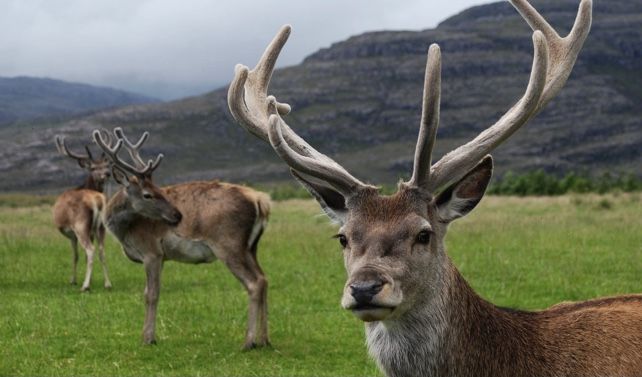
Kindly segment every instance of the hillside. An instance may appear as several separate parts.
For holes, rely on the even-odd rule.
[[[115,89],[68,82],[46,78],[18,77],[8,78],[0,77],[0,126],[19,121],[25,121],[42,118],[65,117],[87,113],[99,109],[114,108],[134,104],[157,102],[155,99],[132,93]]]
[[[389,31],[368,33],[353,37],[312,54],[300,64],[276,71],[271,90],[280,100],[291,103],[293,111],[288,121],[297,132],[320,150],[333,156],[361,178],[376,183],[391,183],[410,173],[414,145],[418,129],[426,50],[430,43],[437,42],[443,47],[442,114],[436,149],[437,156],[468,140],[498,119],[523,93],[528,79],[532,58],[531,31],[506,1],[472,8],[446,20],[435,29],[420,31]],[[642,0],[595,1],[593,29],[564,90],[541,114],[495,152],[499,175],[509,169],[520,171],[539,168],[552,172],[583,170],[593,172],[622,170],[641,174],[642,154]],[[147,153],[165,152],[166,158],[158,174],[163,182],[202,178],[218,178],[235,181],[268,181],[289,180],[286,168],[278,162],[269,148],[233,123],[226,106],[226,87],[205,95],[168,103],[130,106],[62,122],[38,122],[26,127],[0,129],[0,174],[7,178],[0,181],[0,190],[66,186],[80,178],[73,165],[56,155],[52,140],[55,133],[61,132],[76,138],[87,138],[93,128],[122,126],[134,133],[144,129],[152,131]],[[569,29],[576,14],[578,0],[532,0],[533,4],[560,30]]]

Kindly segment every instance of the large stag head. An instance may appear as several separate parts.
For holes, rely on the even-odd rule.
[[[158,167],[164,156],[160,153],[154,160],[144,161],[140,154],[140,150],[150,134],[146,131],[136,143],[132,143],[124,134],[123,130],[119,127],[114,129],[115,141],[112,146],[111,138],[105,138],[101,132],[96,129],[93,133],[94,141],[103,151],[112,163],[112,170],[114,178],[124,189],[128,202],[136,213],[146,218],[164,221],[171,225],[175,225],[179,223],[182,217],[181,213],[169,202],[162,190],[153,183],[152,174]],[[123,146],[127,151],[133,164],[126,161],[120,157],[119,153]]]
[[[55,135],[55,141],[58,152],[76,161],[80,167],[88,172],[97,189],[102,190],[106,181],[110,178],[110,166],[109,161],[103,153],[98,158],[94,157],[90,149],[89,145],[85,145],[85,154],[82,154],[71,151],[66,144],[66,137],[59,135]],[[105,131],[101,130],[97,131],[106,134],[106,137],[110,137]]]
[[[493,163],[489,153],[531,119],[560,91],[567,79],[590,29],[592,0],[582,0],[575,23],[568,36],[562,38],[526,0],[510,0],[533,30],[534,57],[529,82],[522,98],[494,124],[468,143],[457,148],[435,163],[431,164],[431,155],[439,122],[441,58],[439,46],[433,45],[428,49],[420,130],[416,147],[412,177],[409,181],[401,183],[396,194],[389,196],[380,195],[377,188],[363,183],[330,158],[317,151],[292,131],[283,118],[291,108],[267,94],[269,82],[278,56],[290,33],[290,26],[285,26],[279,31],[253,70],[238,64],[228,94],[228,104],[234,118],[248,131],[271,144],[278,155],[290,166],[292,174],[316,199],[327,214],[341,225],[337,237],[343,249],[348,276],[341,305],[365,321],[391,319],[403,315],[420,300],[429,300],[441,286],[448,262],[443,241],[450,222],[469,213],[481,200],[492,175]]]

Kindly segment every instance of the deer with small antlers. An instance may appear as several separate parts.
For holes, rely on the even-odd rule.
[[[469,213],[480,201],[491,178],[493,163],[489,153],[535,116],[560,91],[567,79],[590,29],[592,0],[582,0],[574,26],[567,37],[562,38],[526,0],[510,0],[533,30],[534,57],[530,79],[524,95],[501,119],[470,142],[457,148],[432,165],[431,156],[439,120],[441,60],[439,47],[433,44],[428,51],[421,121],[411,180],[399,184],[398,191],[392,196],[381,195],[376,187],[361,182],[333,160],[317,151],[292,131],[283,118],[291,107],[266,94],[277,57],[290,34],[289,25],[281,29],[252,71],[238,64],[228,94],[230,112],[242,127],[267,142],[290,167],[293,175],[317,200],[326,214],[341,225],[337,237],[343,249],[347,278],[341,302],[343,307],[365,322],[368,350],[387,376],[640,376],[642,372],[642,295],[629,295],[556,305],[546,310],[530,312],[500,308],[479,297],[460,274],[446,253],[444,242],[449,223]]]
[[[217,259],[222,261],[247,290],[249,298],[248,323],[244,348],[248,349],[269,344],[267,314],[267,281],[257,259],[258,243],[267,224],[270,208],[269,196],[246,187],[215,181],[186,183],[160,188],[153,183],[152,174],[158,167],[163,157],[162,153],[146,163],[140,156],[140,150],[149,135],[146,131],[137,143],[131,143],[119,127],[113,130],[117,140],[113,146],[99,131],[93,131],[94,140],[111,160],[114,179],[124,187],[108,202],[104,216],[106,226],[119,240],[127,257],[131,260],[144,265],[146,276],[145,298],[146,310],[143,332],[144,344],[156,343],[155,322],[160,289],[160,278],[163,262],[171,260],[191,264],[210,263]],[[126,149],[133,163],[123,160],[118,154],[122,147]]]
[[[97,241],[99,258],[102,265],[104,277],[104,287],[108,289],[112,287],[108,274],[104,253],[105,228],[102,223],[101,214],[106,202],[103,192],[104,186],[110,175],[110,166],[104,155],[94,159],[88,145],[85,146],[86,155],[82,155],[71,151],[67,146],[64,137],[56,135],[55,140],[58,151],[63,155],[77,161],[80,167],[88,171],[84,184],[76,188],[66,191],[57,198],[53,208],[53,217],[55,225],[63,235],[70,239],[72,247],[72,274],[70,282],[74,285],[77,283],[78,241],[86,252],[86,274],[80,291],[88,291],[90,287],[95,252],[94,239]]]

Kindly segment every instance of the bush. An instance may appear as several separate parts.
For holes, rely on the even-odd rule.
[[[614,175],[608,172],[596,177],[593,177],[586,173],[577,173],[573,172],[567,173],[564,177],[559,178],[552,174],[547,173],[542,170],[535,171],[517,175],[512,172],[508,172],[497,181],[490,186],[488,193],[498,195],[516,195],[520,196],[533,195],[542,195],[546,196],[559,195],[570,193],[586,193],[593,192],[597,193],[618,192],[627,192],[642,191],[642,179],[630,173]]]
[[[488,193],[493,195],[542,196],[550,196],[563,195],[569,193],[609,193],[636,192],[642,191],[642,179],[630,173],[614,174],[607,172],[598,176],[592,176],[587,173],[570,172],[560,178],[553,174],[540,170],[519,174],[509,171],[489,186]],[[308,199],[312,196],[301,186],[293,182],[286,183],[259,185],[251,185],[256,189],[270,194],[273,200],[278,201],[290,199]],[[385,184],[379,187],[382,194],[389,195],[397,191],[397,185]]]

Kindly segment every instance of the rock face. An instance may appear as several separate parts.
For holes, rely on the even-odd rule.
[[[19,121],[56,117],[62,118],[86,113],[100,109],[113,108],[134,104],[158,102],[158,100],[129,92],[113,89],[44,78],[23,77],[5,78],[0,77],[0,126]]]
[[[507,1],[471,8],[446,20],[435,29],[421,31],[375,32],[356,36],[315,53],[298,65],[277,71],[273,76],[272,93],[294,107],[287,121],[298,133],[321,151],[334,157],[358,177],[377,184],[391,183],[409,175],[418,130],[426,52],[431,43],[439,43],[442,50],[442,107],[435,159],[455,147],[471,139],[494,122],[522,95],[527,83],[532,60],[531,30]],[[539,167],[551,172],[619,170],[642,174],[642,0],[610,0],[594,2],[593,29],[565,87],[540,115],[518,132],[494,153],[499,174],[507,170],[522,171]],[[41,187],[62,187],[79,178],[73,164],[56,155],[52,140],[55,133],[67,134],[75,139],[88,139],[90,130],[97,127],[123,126],[133,134],[145,129],[152,132],[147,153],[162,152],[167,156],[158,174],[163,182],[202,178],[216,178],[247,182],[288,180],[287,170],[268,147],[235,125],[227,108],[224,88],[205,95],[169,103],[126,107],[58,123],[42,122],[28,126],[12,127],[0,131],[0,160],[1,190]],[[572,26],[579,0],[531,0],[562,35]]]

